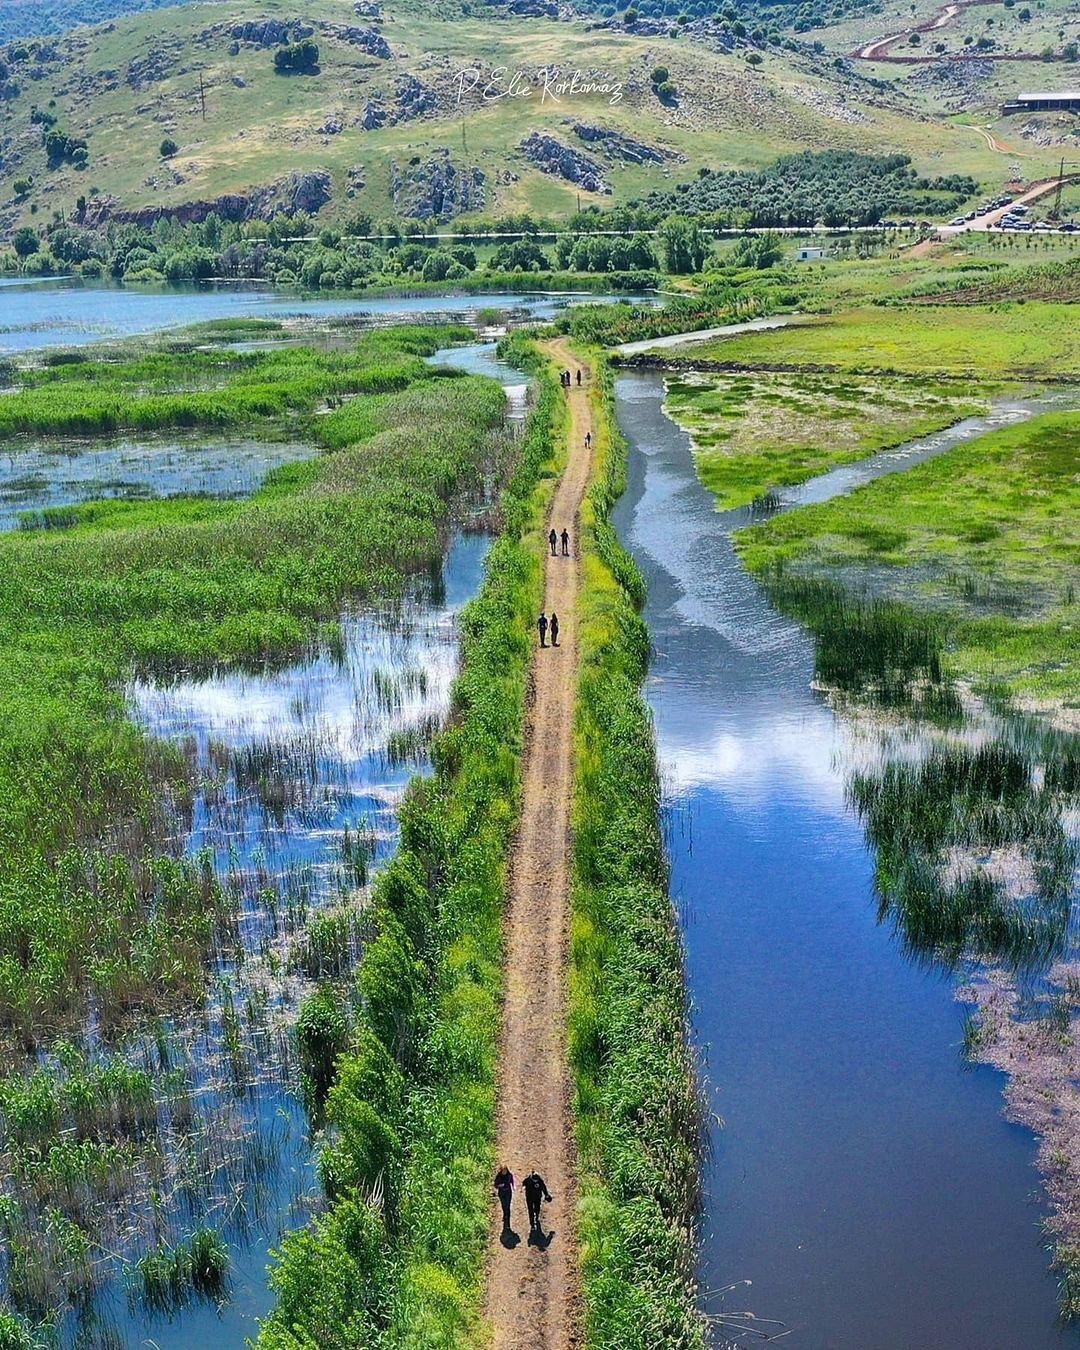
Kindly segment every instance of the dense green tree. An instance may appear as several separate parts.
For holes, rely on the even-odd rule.
[[[702,234],[697,222],[685,216],[670,216],[661,227],[661,238],[665,266],[668,272],[675,275],[693,274],[701,270],[711,247]]]
[[[274,70],[280,74],[313,74],[319,71],[319,46],[309,38],[280,48],[274,54]]]
[[[29,257],[40,249],[40,242],[37,234],[31,227],[25,226],[16,230],[12,238],[12,246],[20,259],[25,259]]]

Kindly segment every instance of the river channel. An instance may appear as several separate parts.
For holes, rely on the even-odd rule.
[[[689,436],[663,412],[663,377],[643,371],[617,381],[617,416],[630,445],[629,486],[616,511],[616,525],[649,583],[646,616],[655,651],[647,692],[656,720],[674,898],[683,921],[695,1034],[707,1075],[710,1133],[700,1274],[713,1312],[750,1309],[793,1350],[1037,1350],[1077,1343],[1056,1321],[1056,1282],[1048,1270],[1033,1136],[1001,1118],[1001,1076],[968,1064],[962,1055],[963,1021],[948,973],[910,958],[894,929],[878,920],[873,856],[845,799],[845,769],[859,752],[849,728],[812,687],[815,648],[809,632],[776,611],[736,557],[731,532],[751,521],[750,508],[721,512],[696,476]],[[949,431],[779,493],[776,510],[823,499],[1049,405],[1012,398]]]

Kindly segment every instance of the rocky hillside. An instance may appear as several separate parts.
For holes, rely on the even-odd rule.
[[[737,48],[707,30],[670,38],[650,21],[588,24],[570,17],[521,17],[519,0],[438,18],[429,4],[374,0],[205,0],[127,17],[52,38],[0,46],[0,232],[59,213],[95,223],[199,218],[212,210],[233,220],[299,210],[329,220],[365,214],[374,220],[410,217],[440,222],[467,215],[534,211],[554,216],[584,203],[616,204],[675,189],[703,169],[760,168],[784,152],[805,148],[907,152],[920,173],[966,172],[985,182],[1001,181],[1002,158],[974,128],[933,118],[844,63],[807,51]]]

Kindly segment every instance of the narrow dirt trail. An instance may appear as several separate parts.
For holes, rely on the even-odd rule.
[[[489,1242],[486,1309],[496,1350],[567,1350],[581,1343],[580,1281],[576,1229],[576,1151],[570,1105],[570,1078],[566,1047],[567,956],[570,910],[573,727],[578,665],[577,605],[580,582],[577,517],[589,481],[590,459],[583,437],[591,427],[587,372],[583,367],[583,385],[568,392],[571,415],[568,456],[545,529],[570,530],[571,557],[545,557],[545,614],[559,614],[559,647],[535,652],[525,739],[521,819],[512,851],[504,934],[505,988],[500,1045],[496,1152],[517,1178],[511,1236],[494,1217]],[[543,1210],[544,1241],[530,1240],[521,1180],[535,1169],[545,1180],[554,1201]],[[579,365],[562,341],[547,346],[557,362],[575,376]]]

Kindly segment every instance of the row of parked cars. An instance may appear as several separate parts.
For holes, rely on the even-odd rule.
[[[1046,230],[1056,229],[1060,232],[1069,233],[1080,231],[1080,225],[1073,221],[1067,221],[1055,227],[1051,223],[1034,218],[1029,218],[1029,207],[1022,203],[1015,206],[1011,205],[1013,198],[1006,193],[990,201],[982,203],[979,207],[953,219],[948,223],[953,227],[959,227],[1002,207],[1009,207],[994,224],[1000,229],[1017,231]]]
[[[1010,194],[1004,193],[990,201],[985,201],[965,214],[954,218],[948,223],[954,227],[961,226],[977,218],[1002,207],[1011,205],[1013,198]],[[1017,211],[1026,211],[1026,207],[1019,207]]]

